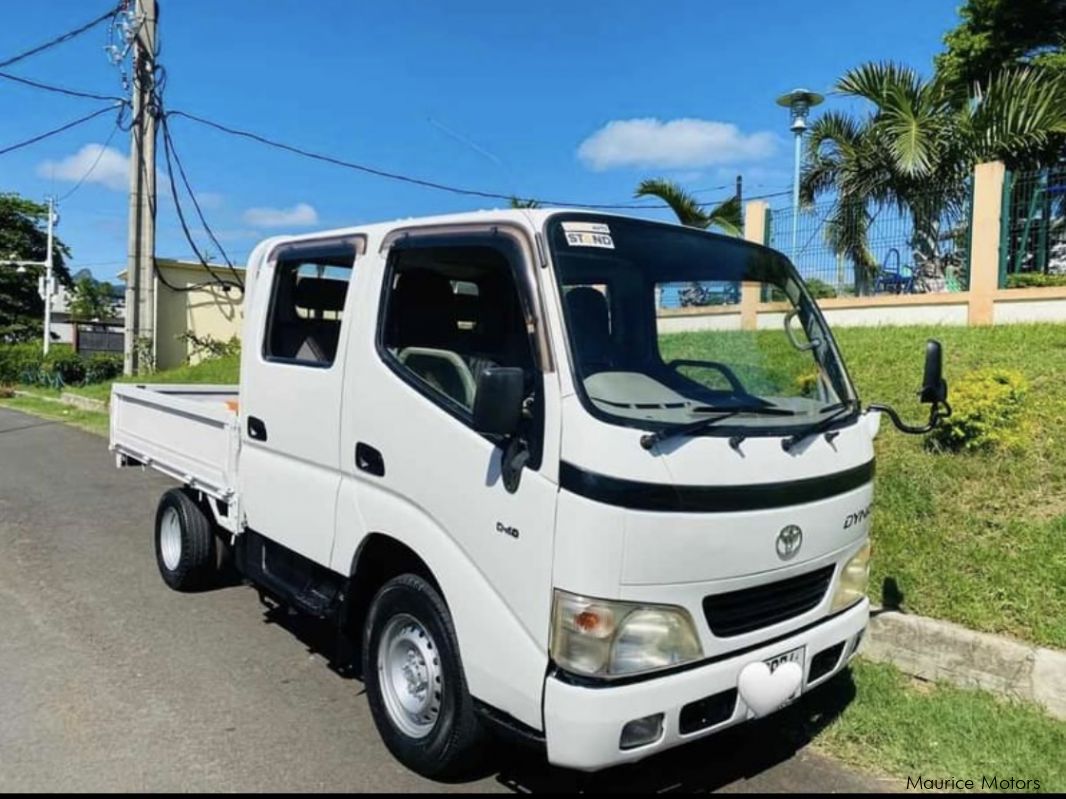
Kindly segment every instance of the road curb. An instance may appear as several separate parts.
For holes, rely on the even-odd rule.
[[[891,611],[873,610],[863,648],[863,656],[870,660],[891,663],[905,673],[924,680],[949,682],[966,688],[978,688],[1003,696],[1041,704],[1052,717],[1066,721],[1066,653],[983,632],[977,632],[950,622]]]

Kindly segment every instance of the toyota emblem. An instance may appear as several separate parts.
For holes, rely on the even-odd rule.
[[[781,530],[778,535],[776,541],[776,550],[779,557],[783,560],[789,560],[795,556],[799,551],[802,544],[803,534],[801,528],[796,525],[788,525]]]

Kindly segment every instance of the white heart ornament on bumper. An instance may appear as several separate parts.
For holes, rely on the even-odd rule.
[[[802,679],[802,669],[798,663],[788,662],[779,665],[772,673],[766,663],[754,662],[746,666],[741,670],[738,681],[738,690],[741,698],[756,716],[764,716],[775,711],[784,705],[799,687]]]

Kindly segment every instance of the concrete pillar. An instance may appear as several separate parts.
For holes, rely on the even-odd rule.
[[[973,325],[989,325],[993,323],[994,297],[999,287],[999,265],[1003,187],[1006,171],[1003,162],[980,163],[975,167],[971,231],[968,324]]]
[[[761,244],[766,244],[766,227],[768,204],[763,200],[747,201],[744,210],[744,240]],[[757,330],[757,308],[760,301],[761,284],[757,282],[742,282],[741,289],[740,307],[741,315],[741,329],[746,330]]]

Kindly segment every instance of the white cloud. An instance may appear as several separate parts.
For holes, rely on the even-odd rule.
[[[247,209],[242,216],[247,224],[261,228],[294,227],[315,225],[318,221],[318,216],[314,207],[306,203],[299,203],[289,208],[274,208],[264,207]]]
[[[735,124],[708,120],[686,118],[664,121],[652,117],[611,121],[583,141],[576,154],[586,166],[597,171],[620,167],[676,169],[690,169],[736,162],[748,162],[767,158],[773,155],[779,142],[777,136],[770,132],[743,133]]]
[[[196,198],[202,209],[217,209],[221,207],[224,201],[223,195],[216,192],[202,191],[204,192],[196,192]]]
[[[94,143],[84,145],[77,153],[57,161],[47,160],[38,165],[37,175],[44,178],[75,182],[79,181],[92,169],[91,173],[85,179],[84,183],[95,183],[117,191],[126,191],[129,185],[129,161],[128,156],[113,148]]]

